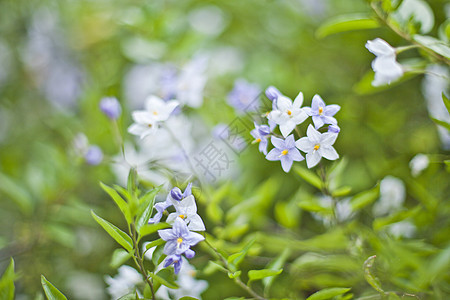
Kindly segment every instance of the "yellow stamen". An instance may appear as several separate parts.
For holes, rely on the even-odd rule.
[[[257,144],[258,143],[262,141],[260,140],[262,139],[258,138],[255,140]]]
[[[151,129],[152,125],[153,124],[148,124],[148,128],[149,126]]]
[[[181,215],[178,216],[182,219],[185,219],[186,217],[186,216],[181,214]]]
[[[183,239],[181,237],[177,239],[177,244],[181,244],[183,241]]]
[[[286,149],[282,151],[281,154],[282,155],[287,155],[288,154],[288,150]]]
[[[290,117],[292,114],[293,113],[289,110],[288,109],[287,113]]]
[[[314,150],[318,150],[320,147],[319,143],[318,145],[317,143],[314,147]]]
[[[319,113],[319,115],[322,115],[323,111],[323,107],[319,107],[319,111],[318,109]]]
[[[153,111],[153,115],[156,115],[154,116],[158,115],[158,112],[157,111]]]

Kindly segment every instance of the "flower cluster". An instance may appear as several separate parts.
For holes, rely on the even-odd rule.
[[[267,114],[268,121],[268,125],[259,125],[255,123],[255,129],[250,132],[254,139],[253,143],[259,143],[259,150],[266,155],[266,159],[273,161],[281,161],[282,168],[285,172],[289,172],[294,161],[301,161],[305,159],[300,152],[300,150],[306,153],[306,162],[309,169],[316,166],[323,157],[329,160],[335,160],[340,156],[332,146],[336,140],[340,129],[334,116],[340,109],[340,105],[327,105],[318,94],[313,97],[311,107],[302,107],[303,101],[303,95],[301,91],[293,101],[279,92],[279,90],[272,86],[266,89],[265,94],[272,102],[272,111]],[[305,121],[308,117],[312,117],[314,126],[310,125],[307,130],[307,136],[301,138],[296,141],[292,132],[297,126]],[[273,132],[277,124],[283,137],[277,137]],[[267,154],[268,139],[270,138],[274,148]],[[322,133],[318,130],[328,124],[327,132]]]
[[[195,200],[191,190],[192,186],[190,182],[183,193],[178,187],[172,189],[164,202],[156,203],[154,206],[157,212],[155,216],[148,221],[152,224],[159,223],[165,210],[172,206],[175,208],[175,212],[169,214],[166,220],[166,222],[172,225],[171,229],[158,230],[158,234],[166,243],[163,252],[167,257],[164,263],[164,268],[173,264],[177,275],[180,270],[182,262],[182,255],[189,259],[195,256],[195,252],[190,247],[205,239],[202,235],[191,231],[204,231],[205,227],[202,219],[197,213],[197,208]]]

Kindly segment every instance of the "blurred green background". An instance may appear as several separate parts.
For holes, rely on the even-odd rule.
[[[341,185],[351,187],[352,194],[372,188],[388,174],[402,179],[407,189],[404,212],[415,211],[411,215],[393,217],[392,223],[408,217],[417,226],[413,239],[397,239],[374,227],[371,206],[365,207],[350,221],[335,227],[326,226],[298,204],[309,197],[317,200],[317,191],[298,176],[294,170],[285,175],[278,163],[266,161],[253,145],[236,158],[240,167],[239,176],[215,184],[216,191],[222,188],[225,196],[215,198],[221,214],[209,209],[211,199],[200,200],[199,211],[204,218],[209,232],[223,241],[225,248],[260,232],[270,233],[258,239],[259,247],[244,267],[261,266],[280,253],[283,248],[292,247],[288,264],[272,288],[272,297],[299,299],[321,288],[332,286],[353,287],[352,293],[360,295],[371,289],[362,276],[362,264],[369,255],[381,255],[378,275],[387,289],[421,293],[421,299],[445,299],[450,293],[448,269],[440,269],[431,275],[425,272],[440,252],[443,266],[449,266],[449,175],[442,161],[449,158],[448,147],[440,139],[436,126],[430,118],[422,87],[425,76],[416,74],[387,90],[358,89],[360,80],[371,70],[370,64],[374,56],[364,48],[366,41],[380,36],[394,46],[407,45],[405,41],[386,28],[340,33],[319,39],[315,35],[316,29],[333,16],[351,13],[370,13],[368,2],[355,0],[337,1],[328,0],[168,1],[47,1],[1,0],[0,8],[0,270],[6,268],[10,257],[14,257],[19,277],[16,282],[16,299],[32,299],[41,293],[40,274],[44,275],[71,299],[108,299],[103,276],[116,273],[109,265],[112,252],[117,246],[90,217],[89,209],[94,209],[120,226],[124,224],[115,206],[99,187],[99,181],[111,184],[118,182],[109,164],[119,150],[114,140],[113,127],[97,106],[103,96],[116,96],[122,104],[123,116],[118,124],[126,141],[135,141],[126,131],[131,122],[130,112],[143,104],[138,96],[152,80],[137,82],[129,73],[139,66],[162,64],[184,65],[197,55],[209,56],[203,107],[185,109],[186,116],[204,122],[193,126],[193,131],[232,121],[236,114],[225,100],[236,78],[244,78],[265,88],[271,84],[293,99],[300,90],[305,94],[305,105],[309,105],[314,94],[320,94],[327,104],[340,104],[341,110],[337,115],[341,131],[335,147],[347,163],[341,175]],[[207,275],[200,272],[198,277],[209,280],[209,288],[204,294],[204,299],[222,299],[229,296],[247,296],[225,276],[219,273]],[[73,152],[72,142],[78,132],[83,132],[92,144],[100,145],[106,158],[99,166],[88,165]],[[429,154],[430,166],[417,179],[410,174],[409,161],[418,153]],[[446,0],[427,1],[435,15],[435,25],[430,35],[436,35],[439,27],[446,19],[444,5],[450,5]],[[194,264],[201,270],[210,259],[206,251],[200,251]],[[416,49],[400,55],[399,59],[421,57]],[[246,208],[245,203],[259,193],[264,196],[250,204],[261,209]],[[246,228],[237,228],[239,216],[245,212]],[[322,238],[309,244],[299,242],[316,236]],[[91,291],[91,296],[80,296],[79,290]],[[232,207],[240,203],[244,209],[240,212]],[[424,278],[435,276],[430,282]]]

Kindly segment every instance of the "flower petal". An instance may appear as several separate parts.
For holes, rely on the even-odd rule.
[[[189,234],[185,237],[185,241],[191,246],[193,246],[197,244],[199,242],[204,240],[205,238],[200,234],[193,232],[189,232]]]
[[[287,173],[289,172],[292,166],[293,162],[293,160],[288,156],[290,155],[285,155],[280,158],[280,159],[283,171]]]
[[[284,150],[286,148],[285,144],[285,140],[281,139],[282,138],[272,137],[271,140],[272,144],[278,149]]]
[[[321,157],[318,151],[314,151],[306,154],[306,160],[308,169],[309,168],[311,168],[317,165],[319,162],[321,158]]]
[[[167,241],[164,247],[163,252],[164,254],[169,255],[174,254],[176,253],[177,245],[176,241],[174,240],[170,240],[172,241]]]
[[[324,107],[326,106],[324,102],[321,97],[317,94],[313,96],[311,108],[312,108],[313,114],[314,114],[318,113],[319,107]]]
[[[290,120],[284,123],[285,124],[280,124],[279,127],[281,132],[284,138],[285,137],[288,135],[295,129],[296,125],[292,120]]]
[[[297,108],[300,108],[302,106],[303,102],[304,99],[303,94],[304,93],[300,92],[299,93],[295,99],[294,100],[293,106]]]
[[[281,151],[280,149],[274,148],[266,155],[266,159],[270,161],[276,161],[280,159]]]
[[[290,149],[289,150],[289,154],[288,154],[293,161],[300,161],[304,160],[304,158],[301,154],[298,149],[294,148]]]
[[[292,108],[292,100],[289,98],[283,95],[280,95],[277,99],[277,106],[278,110],[282,111],[286,111]]]
[[[323,146],[330,146],[334,144],[337,138],[338,134],[329,132],[322,134],[320,143],[322,147]]]
[[[312,125],[309,125],[307,129],[307,135],[311,142],[314,143],[319,143],[321,139],[321,133],[316,130]]]
[[[327,159],[330,160],[335,160],[339,158],[339,156],[334,147],[330,146],[326,147],[321,147],[320,151],[322,156]]]
[[[303,137],[295,142],[295,146],[299,149],[304,152],[309,152],[313,151],[315,144],[310,141],[308,137]]]
[[[331,104],[333,105],[327,105],[324,109],[324,115],[329,116],[333,116],[340,110],[340,106],[335,104]]]
[[[172,229],[164,229],[162,230],[158,230],[158,233],[161,238],[166,241],[175,240],[177,237],[174,233]]]
[[[190,216],[189,220],[188,229],[194,231],[205,231],[206,229],[203,221],[199,215],[198,214],[194,214],[196,215]]]
[[[284,142],[284,148],[286,149],[290,149],[294,147],[295,147],[295,142],[294,135],[290,135],[287,137],[286,138]]]

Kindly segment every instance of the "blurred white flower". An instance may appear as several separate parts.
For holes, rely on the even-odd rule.
[[[429,113],[433,118],[450,123],[450,116],[442,100],[442,93],[444,93],[448,96],[449,87],[448,80],[450,73],[447,67],[439,65],[429,65],[426,70],[427,72],[422,82],[422,92],[426,100]],[[437,126],[442,145],[445,150],[450,150],[450,132],[445,128],[439,125]]]
[[[371,41],[367,41],[366,48],[376,56],[372,63],[372,67],[375,73],[375,77],[372,83],[373,86],[379,86],[389,84],[403,76],[404,71],[402,67],[396,60],[396,50],[385,41],[379,38],[376,39]]]
[[[410,222],[408,221],[402,221],[400,222],[394,223],[390,225],[389,225],[387,229],[389,233],[398,238],[400,237],[404,237],[409,238],[413,237],[416,231],[416,226]]]
[[[401,208],[405,200],[406,194],[406,190],[403,181],[395,177],[391,176],[386,176],[380,183],[380,197],[373,207],[373,212],[375,216],[380,216],[388,214]]]
[[[176,281],[180,288],[176,289],[170,289],[162,285],[158,290],[156,294],[157,298],[163,300],[179,299],[187,296],[196,298],[201,300],[201,294],[206,290],[208,286],[208,282],[204,280],[196,280],[195,277],[196,270],[189,264],[188,260],[183,257],[183,261],[181,265],[181,268]]]
[[[192,10],[188,15],[188,20],[191,27],[198,32],[207,35],[212,36],[216,36],[220,34],[224,29],[226,25],[226,20],[224,12],[216,6],[212,5],[208,5]]]
[[[142,278],[138,271],[131,267],[126,265],[122,265],[118,270],[118,273],[115,277],[107,276],[106,275],[104,279],[108,286],[107,291],[110,295],[113,300],[118,299],[128,293],[133,292],[136,285],[142,282]]]
[[[413,157],[409,163],[409,166],[411,170],[411,173],[413,177],[416,177],[421,174],[420,173],[428,167],[429,163],[429,159],[427,155],[423,154],[417,154],[417,155]]]
[[[69,274],[66,285],[75,299],[96,300],[101,300],[106,299],[104,292],[104,285],[101,278],[97,275],[85,272],[77,272]]]
[[[206,71],[208,63],[208,58],[202,55],[196,57],[184,66],[177,80],[176,99],[180,101],[180,103],[191,107],[196,108],[200,107],[203,103],[203,92],[207,79],[206,75]]]

